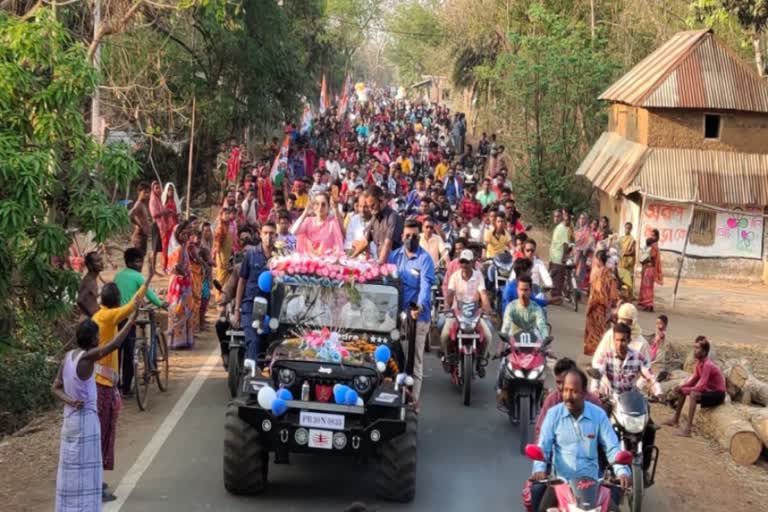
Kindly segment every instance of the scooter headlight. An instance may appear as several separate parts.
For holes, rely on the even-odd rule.
[[[645,429],[648,419],[648,415],[632,416],[622,413],[618,413],[618,420],[621,426],[628,432],[634,434],[639,434]]]
[[[540,376],[544,369],[544,365],[541,365],[536,368],[532,370],[528,373],[527,378],[529,380],[535,380]]]

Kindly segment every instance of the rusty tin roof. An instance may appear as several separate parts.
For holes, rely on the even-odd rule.
[[[715,109],[763,112],[768,112],[768,85],[755,71],[752,66],[747,64],[729,48],[718,40],[710,29],[704,30],[679,32],[666,43],[645,58],[601,95],[600,99],[648,108],[672,108]]]
[[[700,201],[711,204],[768,206],[768,154],[751,154],[731,152],[667,148],[652,148],[629,141],[615,133],[605,132],[600,137],[575,173],[585,177],[598,188],[615,197],[620,193],[628,194],[636,191],[674,200],[689,201]]]

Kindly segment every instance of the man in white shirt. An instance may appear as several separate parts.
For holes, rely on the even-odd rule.
[[[447,264],[449,251],[441,236],[436,233],[434,223],[430,217],[424,220],[422,225],[423,231],[420,236],[420,246],[429,253],[433,261],[435,268],[439,267],[441,261]]]
[[[474,268],[474,254],[470,249],[465,249],[459,254],[460,271],[454,272],[449,279],[448,293],[444,303],[449,307],[454,308],[454,299],[457,304],[461,302],[469,302],[477,304],[478,300],[487,318],[480,318],[478,325],[483,335],[484,344],[482,357],[478,359],[477,371],[481,378],[485,376],[485,364],[480,360],[487,360],[489,350],[493,340],[493,335],[488,320],[492,315],[485,285],[485,281],[481,273]],[[448,343],[452,329],[457,320],[452,316],[448,316],[441,332],[442,359],[445,363],[456,355],[456,347],[452,346],[449,351]]]
[[[312,186],[308,192],[310,201],[313,201],[315,195],[321,192],[328,192],[328,185],[323,182],[323,174],[321,170],[316,170],[313,176],[314,181]]]
[[[248,191],[245,199],[242,201],[241,206],[247,224],[251,226],[256,226],[258,223],[257,206],[257,202],[255,188],[251,187]]]
[[[535,240],[528,238],[523,244],[523,251],[524,257],[532,261],[533,265],[531,272],[532,283],[541,289],[552,288],[553,282],[546,265],[541,259],[536,256],[536,249],[537,245]],[[515,279],[515,274],[513,270],[510,277],[510,281]]]
[[[345,238],[344,249],[348,254],[354,251],[353,242],[365,239],[365,231],[372,217],[371,212],[364,207],[364,201],[362,196],[356,201],[354,211],[349,214],[345,229]]]
[[[325,167],[329,173],[332,181],[339,179],[341,172],[341,166],[337,159],[335,150],[330,150],[327,158],[325,162]]]

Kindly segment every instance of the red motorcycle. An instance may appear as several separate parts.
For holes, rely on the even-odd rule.
[[[476,302],[461,302],[457,300],[454,309],[448,314],[448,318],[455,318],[455,322],[452,327],[449,334],[449,347],[444,364],[444,370],[450,374],[452,382],[461,390],[464,406],[470,405],[471,395],[471,383],[475,376],[475,370],[477,365],[477,373],[480,378],[485,377],[485,367],[488,361],[481,357],[485,352],[485,344],[491,340],[486,340],[479,324],[484,315]]]
[[[579,477],[570,482],[555,476],[543,481],[554,489],[558,504],[556,512],[607,512],[612,509],[611,488],[617,488],[622,489],[620,485],[611,482],[610,476],[607,472],[607,477],[598,480],[588,477]],[[540,446],[534,444],[530,444],[525,447],[525,453],[528,458],[535,461],[545,461],[545,456]],[[631,464],[633,457],[629,451],[619,451],[616,457],[615,463],[625,465]],[[527,500],[524,493],[524,505],[527,511],[532,512],[529,494]]]
[[[499,357],[503,357],[505,361],[500,372],[499,389],[503,391],[503,406],[499,409],[507,413],[511,425],[520,425],[520,453],[524,453],[526,445],[532,441],[533,429],[546,393],[544,387],[547,367],[546,362],[547,356],[550,352],[548,348],[553,340],[552,336],[542,340],[533,332],[522,331],[515,334],[513,338],[508,341],[508,346]]]

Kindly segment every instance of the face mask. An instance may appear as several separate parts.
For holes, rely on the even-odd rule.
[[[417,252],[417,251],[419,247],[419,238],[416,234],[407,239],[407,247],[409,252],[413,253]]]

